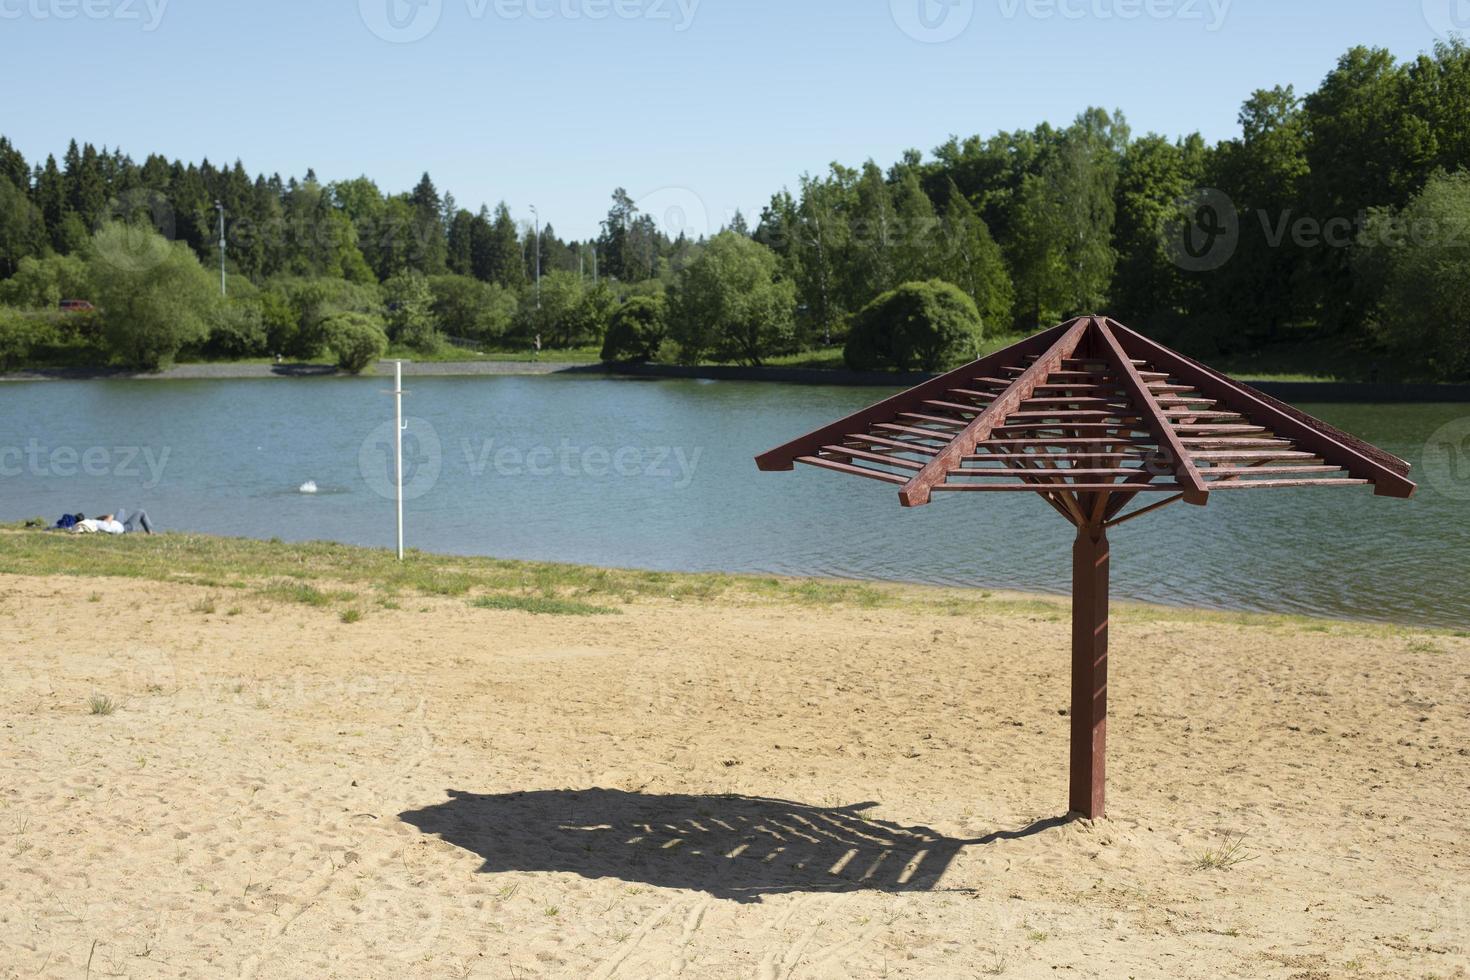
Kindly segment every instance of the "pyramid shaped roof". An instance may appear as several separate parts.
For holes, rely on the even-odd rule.
[[[761,470],[788,470],[799,463],[894,484],[904,506],[924,506],[936,492],[1035,492],[1078,527],[1118,521],[1118,513],[1139,494],[1165,494],[1143,510],[1180,500],[1204,506],[1213,492],[1308,487],[1372,486],[1379,495],[1408,498],[1415,491],[1406,462],[1153,341],[1109,318],[1083,315],[891,397],[757,457]]]

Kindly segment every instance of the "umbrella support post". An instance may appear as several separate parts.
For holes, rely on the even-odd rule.
[[[1073,596],[1070,791],[1069,810],[1090,819],[1104,817],[1108,629],[1109,607],[1109,548],[1105,529],[1099,525],[1080,528],[1073,550]]]

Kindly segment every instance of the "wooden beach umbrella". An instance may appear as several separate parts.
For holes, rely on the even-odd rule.
[[[1369,486],[1379,495],[1407,498],[1415,491],[1407,463],[1102,316],[1077,318],[882,401],[757,457],[760,470],[791,470],[796,462],[896,485],[903,507],[923,506],[938,492],[1034,492],[1074,526],[1070,809],[1091,819],[1104,814],[1109,547],[1108,529],[1180,500],[1203,506],[1214,492]]]

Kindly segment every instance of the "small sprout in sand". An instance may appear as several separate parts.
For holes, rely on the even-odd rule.
[[[113,714],[119,706],[107,695],[93,694],[88,702],[89,713],[93,715],[105,716]]]
[[[342,611],[339,617],[341,622],[345,624],[350,624],[355,623],[361,620],[362,614],[360,610],[356,608],[349,608]]]
[[[89,594],[87,601],[90,603],[97,603],[101,601],[102,595],[98,592],[93,592]]]
[[[244,609],[237,605],[229,608],[226,613],[226,616],[233,617],[241,615]]]
[[[1423,637],[1412,639],[1408,644],[1408,648],[1411,652],[1428,653],[1438,653],[1443,652],[1438,645]]]
[[[1048,934],[1044,931],[1036,930],[1033,929],[1028,931],[1027,938],[1030,942],[1037,943],[1045,942],[1048,938]]]
[[[241,694],[245,689],[245,685],[243,681],[237,680],[231,684],[229,689],[232,694],[237,695]]]
[[[214,596],[206,596],[193,603],[190,607],[191,611],[207,615],[216,613],[216,601]]]
[[[1224,846],[1219,849],[1205,849],[1194,862],[1195,870],[1227,870],[1237,865],[1253,859],[1254,855],[1249,854],[1243,850],[1244,833],[1231,838],[1227,837]]]
[[[547,917],[556,917],[559,913],[559,908],[556,906],[548,906],[543,910],[543,914]]]

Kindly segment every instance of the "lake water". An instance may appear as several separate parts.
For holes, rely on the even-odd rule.
[[[888,394],[884,390],[747,383],[550,377],[438,378],[409,378],[407,543],[424,550],[667,570],[716,570],[881,579],[1054,592],[1069,589],[1071,528],[1033,494],[939,496],[928,508],[902,509],[892,487],[801,467],[793,473],[758,473],[753,455]],[[220,534],[391,546],[394,533],[391,475],[392,402],[382,379],[37,382],[0,384],[0,520],[144,507],[158,526]],[[1422,490],[1410,501],[1374,497],[1370,489],[1288,490],[1216,495],[1205,509],[1178,504],[1112,531],[1115,596],[1215,608],[1298,612],[1470,629],[1470,473],[1426,482],[1418,468],[1432,434],[1470,432],[1466,405],[1302,405],[1307,410],[1414,463]]]

